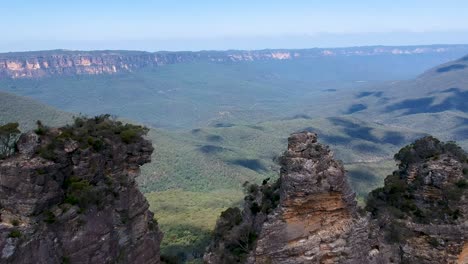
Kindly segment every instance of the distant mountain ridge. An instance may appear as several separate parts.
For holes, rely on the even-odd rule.
[[[0,79],[13,78],[38,78],[59,75],[89,75],[112,74],[124,72],[131,72],[139,69],[170,64],[204,61],[213,62],[233,62],[267,60],[290,60],[334,56],[367,56],[390,55],[408,55],[442,53],[454,53],[455,57],[468,53],[468,45],[432,45],[428,46],[377,46],[342,48],[282,49],[254,50],[201,51],[193,52],[186,51],[176,52],[163,52],[125,51],[120,50],[112,51],[108,50],[98,51],[80,51],[60,50],[6,53],[0,54]]]

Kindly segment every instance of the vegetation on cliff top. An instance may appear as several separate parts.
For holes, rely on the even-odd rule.
[[[54,160],[58,158],[58,152],[64,149],[66,144],[72,144],[76,143],[81,150],[89,149],[98,152],[110,145],[119,142],[129,144],[137,140],[148,132],[148,128],[131,124],[124,124],[120,121],[112,120],[110,115],[101,115],[93,118],[75,117],[73,125],[67,125],[54,131],[43,125],[41,121],[37,121],[37,128],[34,132],[49,143],[44,145],[38,150],[38,154],[45,159]]]
[[[212,239],[212,250],[217,251],[223,263],[243,263],[248,254],[252,249],[256,241],[260,231],[261,224],[269,213],[279,205],[280,197],[280,186],[281,182],[279,178],[272,184],[268,183],[269,177],[263,181],[261,185],[245,183],[244,188],[245,197],[242,211],[239,207],[232,207],[222,212],[217,222]]]
[[[462,217],[462,213],[456,206],[460,200],[461,196],[465,194],[468,186],[468,156],[462,149],[453,142],[444,143],[433,137],[429,136],[418,140],[402,149],[394,156],[399,163],[399,169],[385,179],[385,186],[372,191],[368,196],[366,208],[371,213],[373,217],[381,220],[382,227],[386,231],[388,242],[401,242],[412,233],[398,220],[410,220],[422,224],[434,223],[443,224],[452,224]],[[428,175],[432,174],[428,169],[429,164],[440,159],[454,159],[461,163],[463,176],[461,179],[445,179],[444,187],[436,186],[431,183],[425,182],[423,172]],[[427,186],[436,191],[437,198],[424,198],[424,189],[429,190]],[[392,219],[388,224],[384,219]],[[410,174],[418,173],[414,176]]]
[[[16,149],[16,142],[18,139],[20,134],[19,125],[18,123],[9,123],[2,126],[0,126],[0,159],[6,158],[14,153]]]

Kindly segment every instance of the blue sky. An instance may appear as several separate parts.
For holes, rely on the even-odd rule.
[[[190,1],[174,0],[159,1],[155,0],[73,0],[2,0],[0,11],[3,25],[0,29],[0,51],[36,50],[61,48],[72,49],[134,49],[154,51],[159,50],[241,49],[331,47],[365,45],[404,45],[450,43],[468,43],[468,1],[464,0],[361,0],[357,1],[347,0],[299,0],[279,1],[247,0],[226,1],[194,0]]]

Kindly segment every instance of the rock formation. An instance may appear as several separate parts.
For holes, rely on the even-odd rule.
[[[399,169],[385,179],[385,187],[376,189],[369,194],[367,209],[372,213],[374,236],[376,232],[379,241],[381,259],[386,263],[391,261],[397,263],[467,263],[466,250],[468,239],[468,162],[466,153],[453,143],[443,143],[432,137],[425,137],[402,149],[394,156],[399,162]]]
[[[40,125],[36,131],[21,135],[18,144],[18,153],[0,162],[0,263],[36,263],[40,264],[61,263],[159,263],[159,246],[162,236],[144,197],[139,191],[134,179],[139,173],[139,166],[150,161],[153,148],[150,142],[140,137],[146,132],[143,128],[112,121],[106,116],[89,119],[77,119],[74,125],[56,129],[50,129]]]
[[[366,212],[355,204],[354,195],[347,182],[343,166],[333,158],[328,148],[318,143],[316,134],[304,132],[295,134],[289,138],[288,149],[281,159],[281,175],[277,182],[270,184],[265,180],[261,186],[246,185],[247,193],[243,210],[231,208],[224,212],[218,221],[212,242],[203,259],[208,263],[467,263],[468,221],[468,167],[466,153],[453,143],[444,144],[430,137],[424,138],[403,149],[395,156],[400,162],[400,169],[385,179],[385,186],[370,193]]]
[[[0,78],[36,78],[60,75],[88,75],[111,74],[134,71],[139,69],[157,67],[162,65],[197,61],[228,62],[266,60],[289,60],[299,58],[306,58],[328,56],[364,56],[409,54],[432,53],[451,52],[457,49],[463,49],[463,46],[421,46],[419,47],[369,47],[322,49],[287,50],[230,51],[171,52],[158,52],[154,53],[133,51],[73,51],[61,50],[30,52],[8,53],[0,54]]]

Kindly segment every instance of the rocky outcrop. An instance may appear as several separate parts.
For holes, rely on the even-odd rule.
[[[400,163],[400,168],[385,180],[385,186],[370,193],[366,212],[357,206],[351,189],[348,184],[343,167],[339,162],[334,160],[330,150],[317,142],[316,134],[304,132],[291,135],[287,150],[281,159],[281,174],[279,180],[272,185],[265,181],[262,186],[248,185],[243,211],[232,207],[222,214],[216,226],[214,238],[204,257],[205,263],[466,263],[468,235],[468,167],[466,153],[453,143],[442,143],[431,137],[424,138],[401,150],[395,157]]]
[[[413,54],[453,52],[459,49],[466,50],[466,46],[449,45],[451,46],[425,46],[403,47],[363,47],[349,48],[286,50],[275,50],[237,51],[236,50],[222,51],[178,52],[158,52],[152,53],[148,52],[128,51],[70,51],[64,50],[29,52],[9,53],[0,54],[0,78],[39,78],[48,76],[75,75],[88,75],[111,74],[134,71],[145,68],[151,68],[169,64],[199,61],[220,62],[231,62],[265,60],[289,60],[303,58],[334,56],[364,56]]]
[[[365,220],[358,217],[354,194],[347,182],[343,165],[334,160],[330,150],[326,147],[318,143],[316,134],[308,133],[300,133],[291,135],[288,141],[288,149],[282,157],[280,193],[281,197],[279,206],[268,216],[261,229],[254,249],[251,253],[247,262],[252,263],[337,263],[344,260],[361,264],[365,251],[357,251],[352,247],[359,246],[361,239],[366,238],[365,225]]]
[[[0,263],[36,263],[40,264],[59,263],[159,263],[159,245],[163,236],[148,207],[148,203],[137,187],[135,180],[139,173],[139,166],[150,161],[153,148],[150,142],[140,136],[145,132],[143,128],[114,122],[105,116],[87,120],[77,118],[75,125],[57,129],[50,129],[40,125],[36,131],[22,135],[18,143],[18,153],[0,163]]]
[[[251,198],[246,198],[246,204],[242,213],[242,222],[233,225],[234,234],[239,233],[236,228],[251,219],[255,219],[251,229],[251,236],[255,238],[237,260],[246,263],[365,263],[371,248],[368,242],[368,219],[359,215],[353,192],[348,184],[343,166],[340,162],[334,160],[330,150],[317,142],[317,134],[305,132],[291,135],[288,141],[288,149],[281,158],[281,174],[279,180],[272,185],[278,194],[278,204],[270,211],[262,210],[254,215],[252,210]],[[232,238],[232,233],[228,231],[226,236],[219,235],[214,241],[208,250],[204,260],[208,263],[234,263],[231,255],[239,254],[235,245],[236,238]],[[220,232],[224,229],[223,224],[227,217],[221,217],[215,232]],[[264,183],[254,201],[262,201],[257,196],[267,196]]]
[[[425,137],[402,149],[395,157],[399,162],[399,169],[385,179],[384,187],[375,190],[369,194],[367,208],[372,214],[373,228],[377,234],[381,249],[382,259],[387,262],[392,260],[397,263],[468,263],[466,259],[466,245],[468,241],[468,162],[466,153],[453,143],[443,143],[432,137]]]

